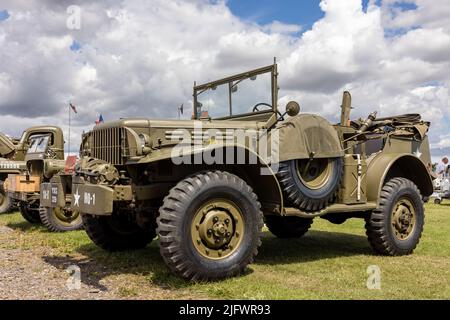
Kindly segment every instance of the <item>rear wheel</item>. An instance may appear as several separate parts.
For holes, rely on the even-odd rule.
[[[37,224],[42,222],[41,221],[39,211],[39,205],[37,204],[32,204],[24,202],[20,202],[19,207],[22,217],[29,222],[33,224]]]
[[[142,229],[136,222],[130,220],[131,217],[127,214],[120,214],[117,212],[113,212],[113,214],[109,216],[97,216],[86,214],[82,214],[82,218],[85,231],[89,237],[95,244],[103,249],[110,251],[120,251],[132,249],[140,249],[145,247],[156,237],[155,228]]]
[[[265,223],[270,232],[279,238],[298,238],[303,236],[310,228],[313,222],[313,219],[307,219],[298,217],[288,216],[290,217],[273,216],[269,215],[265,217]]]
[[[424,208],[422,198],[419,190],[413,182],[404,178],[393,178],[386,183],[383,187],[380,196],[380,200],[378,209],[374,210],[366,220],[366,227],[368,239],[371,245],[376,252],[381,254],[394,256],[411,254],[419,242],[423,230],[424,222]]]
[[[441,204],[442,200],[438,198],[435,198],[434,200],[434,204],[439,204],[437,205]]]
[[[263,216],[260,210],[261,206],[251,188],[240,178],[230,173],[217,171],[199,173],[183,180],[174,187],[165,199],[158,218],[158,232],[160,239],[160,251],[163,258],[171,270],[182,277],[191,280],[214,280],[234,276],[241,274],[257,255],[263,223]]]
[[[64,208],[57,207],[55,208],[44,207],[40,207],[39,212],[41,220],[43,224],[49,231],[56,232],[71,231],[80,229],[83,227],[83,223],[82,218],[79,212],[75,210],[71,210]]]
[[[320,210],[326,207],[334,199],[342,177],[343,169],[343,162],[342,158],[325,158],[321,159],[306,159],[292,160],[280,163],[280,167],[277,174],[279,181],[288,201],[300,209],[305,211],[312,212]]]
[[[6,213],[10,211],[12,207],[12,201],[5,191],[4,188],[4,181],[0,181],[0,214],[2,213]]]

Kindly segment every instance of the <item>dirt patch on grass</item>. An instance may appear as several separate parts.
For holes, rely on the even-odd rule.
[[[200,298],[187,291],[179,290],[174,292],[170,289],[165,289],[160,286],[152,284],[150,276],[147,280],[145,273],[135,274],[127,274],[126,268],[119,269],[113,275],[105,264],[95,261],[87,256],[79,253],[62,255],[53,248],[45,246],[36,247],[28,245],[22,245],[29,239],[20,239],[22,232],[5,226],[0,226],[0,300],[8,299],[143,299]]]

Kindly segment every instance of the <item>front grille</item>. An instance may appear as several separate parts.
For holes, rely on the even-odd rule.
[[[92,131],[91,141],[92,141],[91,151],[94,158],[100,159],[112,164],[117,165],[123,164],[124,158],[126,156],[125,151],[126,151],[125,142],[126,133],[124,128],[113,127],[115,128],[110,128],[95,130]]]

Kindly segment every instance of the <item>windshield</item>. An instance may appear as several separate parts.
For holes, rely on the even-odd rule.
[[[194,102],[196,106],[194,116],[196,118],[223,118],[263,111],[274,110],[273,103],[276,100],[273,88],[277,88],[274,84],[276,81],[276,65],[256,70],[206,84],[194,88]]]
[[[49,144],[50,136],[48,135],[46,136],[35,136],[30,138],[30,144],[29,148],[27,152],[30,153],[42,153],[46,152],[48,144]]]

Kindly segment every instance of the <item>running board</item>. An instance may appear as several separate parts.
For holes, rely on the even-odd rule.
[[[377,204],[372,202],[368,202],[368,203],[348,205],[349,204],[333,204],[319,211],[315,212],[307,212],[294,208],[284,208],[284,216],[295,216],[305,218],[312,218],[322,216],[326,214],[335,213],[343,213],[365,211],[369,211],[373,210],[377,208]]]

